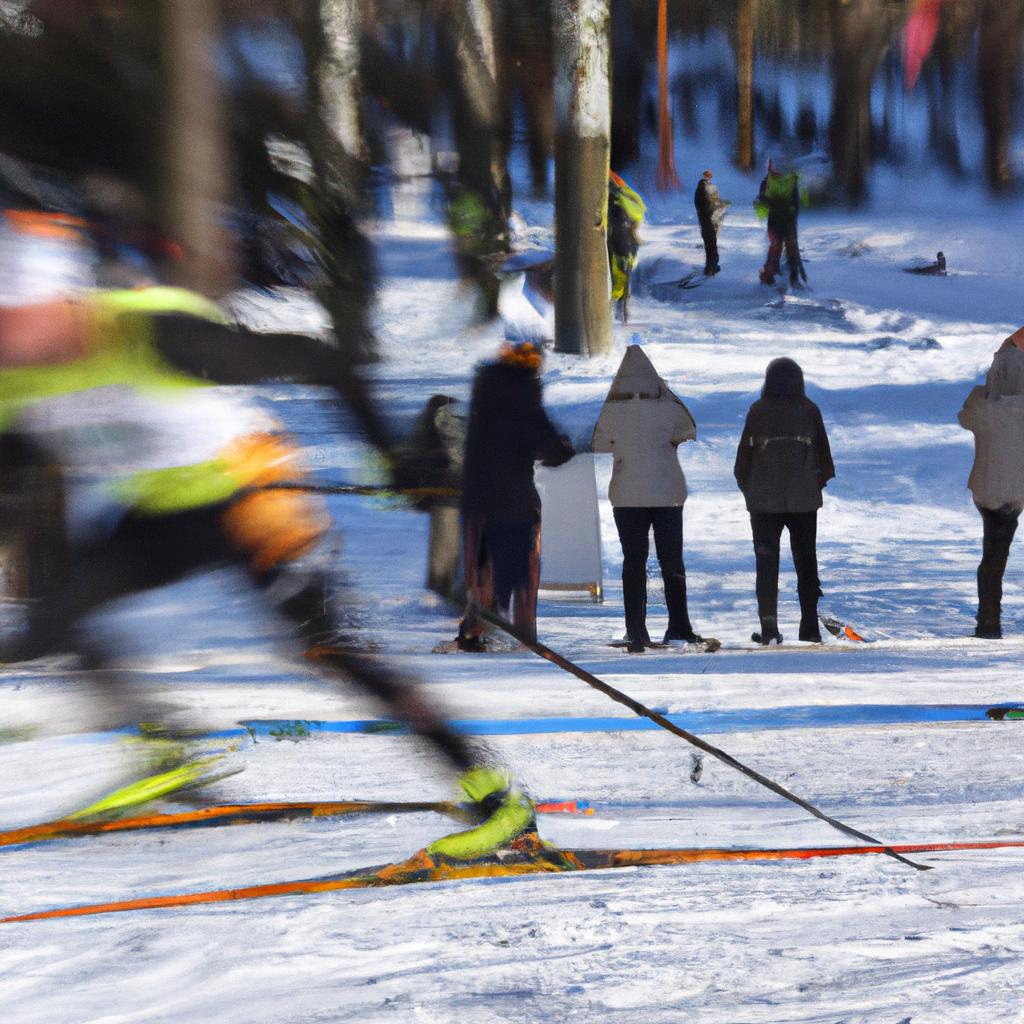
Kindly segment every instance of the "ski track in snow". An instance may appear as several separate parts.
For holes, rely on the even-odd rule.
[[[743,209],[757,182],[723,169],[721,194],[736,200],[722,231],[723,274],[664,300],[659,273],[700,263],[688,192],[652,198],[631,325],[616,325],[614,354],[585,362],[552,353],[545,364],[546,402],[575,442],[585,441],[628,338],[639,334],[655,365],[694,412],[700,439],[679,450],[690,487],[684,522],[691,612],[697,630],[726,643],[714,656],[656,652],[634,658],[604,646],[622,632],[619,550],[610,507],[601,501],[606,604],[541,596],[540,637],[650,706],[670,711],[862,704],[1019,702],[1024,608],[1018,547],[1006,575],[1003,644],[970,641],[981,528],[965,487],[972,443],[954,421],[960,404],[1020,315],[1021,271],[988,273],[992,249],[1020,235],[1020,212],[970,204],[958,216],[914,207],[803,214],[801,232],[812,290],[781,296],[756,284],[765,227]],[[1024,947],[1019,850],[926,855],[923,874],[880,856],[794,863],[703,864],[565,876],[465,882],[0,926],[0,997],[5,1022],[468,1022],[896,1022],[980,1024],[1020,1019],[1018,966]],[[851,825],[890,842],[973,839],[1024,834],[1024,723],[977,722],[726,733],[711,742]],[[595,816],[544,816],[544,837],[565,846],[845,846],[845,838],[706,755],[699,784],[690,782],[693,750],[676,737],[648,732],[487,737],[480,745],[539,798],[591,800]],[[404,858],[452,825],[432,813],[331,819],[156,834],[130,833],[0,850],[0,913],[321,875]],[[801,363],[831,435],[837,471],[818,522],[824,609],[882,637],[870,647],[750,651],[756,621],[749,522],[731,473],[741,423],[770,359],[785,353]],[[378,717],[380,709],[357,693],[322,682],[286,654],[278,626],[223,573],[145,598],[100,623],[136,645],[125,657],[170,720],[212,729],[254,718],[358,719]],[[333,497],[343,567],[361,598],[348,614],[457,718],[618,714],[604,697],[531,655],[430,657],[432,644],[455,633],[457,616],[422,589],[426,517],[373,498]],[[408,420],[436,390],[466,398],[473,364],[493,354],[501,328],[473,326],[441,229],[416,219],[435,216],[428,191],[407,186],[396,219],[375,226],[384,281],[376,318],[386,357],[375,372],[388,410]],[[82,674],[60,661],[11,667],[0,686],[0,827],[56,818],[122,781],[140,757],[136,746],[102,731],[118,724]],[[246,769],[206,791],[209,801],[312,799],[447,800],[452,778],[416,736],[317,735],[304,739],[209,743]],[[294,429],[323,480],[360,479],[369,469],[362,446],[329,434],[318,393],[280,386],[256,390]],[[235,297],[248,320],[319,329],[320,314],[300,298]],[[899,268],[942,247],[956,273],[945,279],[913,278]],[[797,629],[795,579],[784,551],[779,605],[783,633]],[[653,561],[649,618],[654,633],[665,614]],[[530,224],[546,223],[544,208],[523,204]],[[599,489],[604,497],[611,465],[599,458]]]

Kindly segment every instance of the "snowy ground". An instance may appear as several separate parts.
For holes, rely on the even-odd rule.
[[[722,233],[722,275],[662,302],[649,295],[662,267],[703,262],[688,195],[653,199],[631,325],[617,325],[615,354],[586,362],[552,354],[544,372],[548,405],[575,441],[586,439],[629,335],[638,334],[654,363],[695,414],[700,438],[680,451],[691,492],[684,518],[693,624],[725,642],[721,653],[622,655],[603,644],[622,632],[618,545],[605,495],[609,465],[599,458],[607,602],[542,599],[541,639],[649,705],[670,711],[764,709],[872,704],[996,704],[1021,700],[1024,608],[1019,549],[1007,570],[1003,643],[970,640],[981,523],[964,488],[972,447],[955,414],[1002,339],[1021,322],[1020,205],[993,208],[967,190],[957,212],[937,212],[927,178],[867,213],[807,212],[801,231],[811,290],[783,296],[756,284],[765,233],[748,206],[757,181],[723,172],[722,193],[736,201]],[[1024,937],[1019,849],[920,856],[936,870],[920,873],[881,857],[756,864],[728,863],[403,888],[0,926],[0,1004],[7,1022],[513,1022],[988,1022],[1020,1020],[1019,973]],[[850,825],[890,843],[1024,837],[1024,723],[979,722],[734,731],[707,738]],[[488,737],[485,746],[539,798],[591,800],[596,814],[542,818],[544,837],[571,847],[847,845],[846,838],[714,760],[691,782],[692,748],[666,733],[599,732]],[[440,816],[415,814],[91,838],[1,850],[0,914],[154,894],[308,877],[404,858],[451,826]],[[785,354],[799,360],[830,432],[837,471],[818,522],[824,608],[884,637],[872,646],[752,651],[748,636],[756,623],[749,523],[730,471],[743,418],[770,359]],[[353,616],[455,717],[615,716],[625,711],[533,655],[434,657],[426,652],[454,632],[457,618],[422,589],[426,517],[361,497],[330,499],[343,534],[340,561],[364,598]],[[281,652],[277,629],[226,573],[137,602],[115,623],[135,644],[146,683],[179,721],[220,729],[249,718],[365,719],[380,711],[357,694],[320,683]],[[378,371],[382,396],[396,415],[410,416],[437,390],[465,397],[473,365],[493,352],[501,331],[472,329],[441,231],[413,191],[377,229],[385,281],[378,320],[387,358]],[[109,733],[86,677],[57,664],[10,667],[0,688],[0,828],[49,820],[121,781],[133,751]],[[454,781],[415,737],[321,734],[299,741],[237,742],[230,761],[245,770],[205,792],[207,800],[450,799]],[[261,392],[297,430],[323,479],[354,479],[364,458],[357,445],[327,436],[317,395],[282,387]],[[792,568],[783,556],[782,632],[795,635],[798,617]],[[919,279],[899,269],[944,249],[951,276]],[[264,299],[249,317],[303,319],[301,310]],[[651,579],[651,634],[664,623],[659,584]],[[543,211],[523,208],[531,224],[543,224]]]

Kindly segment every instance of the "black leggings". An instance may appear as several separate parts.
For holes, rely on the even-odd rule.
[[[674,507],[616,507],[613,511],[623,553],[622,583],[627,636],[635,642],[648,642],[650,638],[646,626],[647,584],[647,564],[649,553],[649,535],[653,528],[656,552],[662,575],[669,618],[666,636],[677,639],[688,639],[693,633],[688,614],[685,570],[683,558],[682,506]]]
[[[756,591],[759,616],[763,625],[769,620],[777,623],[778,583],[781,532],[788,528],[801,610],[800,639],[812,639],[819,634],[817,619],[817,603],[821,593],[816,553],[816,511],[801,513],[750,513],[756,564]]]
[[[1010,547],[1017,528],[1022,506],[1018,504],[1007,504],[993,511],[977,505],[983,521],[983,548],[982,559],[977,570],[978,606],[977,620],[979,632],[997,634],[1001,633],[1001,613],[1002,583]]]

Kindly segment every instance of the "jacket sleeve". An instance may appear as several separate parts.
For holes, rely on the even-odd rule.
[[[818,486],[824,488],[829,480],[833,479],[836,475],[827,434],[820,411],[815,407],[817,426],[817,435],[815,441],[815,448],[817,459],[817,472]]]
[[[964,428],[973,432],[977,427],[977,413],[979,405],[985,398],[985,387],[979,385],[972,389],[958,415],[958,422]]]
[[[751,469],[753,451],[750,444],[751,437],[750,422],[750,413],[748,412],[737,450],[736,460],[734,466],[734,473],[739,489],[743,491],[747,483]]]
[[[576,452],[566,437],[560,435],[546,413],[540,400],[540,393],[538,388],[535,411],[536,421],[538,430],[536,436],[538,440],[536,452],[536,456],[545,466],[556,467],[563,464],[573,457]]]
[[[607,408],[607,404],[602,410],[594,429],[591,442],[591,450],[596,453],[607,453],[614,451],[614,440],[611,433],[609,419],[605,414]]]
[[[688,409],[680,400],[676,399],[675,416],[670,444],[677,445],[686,441],[696,439],[697,435],[695,421]]]

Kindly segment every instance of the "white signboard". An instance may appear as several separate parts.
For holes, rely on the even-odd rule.
[[[595,602],[603,599],[603,586],[600,527],[594,455],[587,453],[574,456],[569,462],[557,468],[537,467],[535,481],[542,500],[541,589],[569,591],[578,590],[589,592]]]

